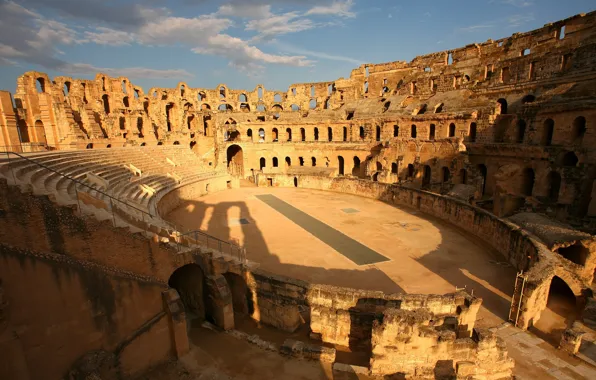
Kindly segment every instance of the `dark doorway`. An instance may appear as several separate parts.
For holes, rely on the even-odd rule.
[[[204,320],[208,316],[206,315],[205,300],[206,290],[204,274],[199,265],[195,264],[188,264],[175,270],[173,274],[169,277],[168,285],[177,290],[185,309],[186,316],[189,321],[196,319],[200,321]]]
[[[234,176],[243,177],[243,152],[241,147],[237,145],[230,145],[227,150],[227,164],[229,173]]]
[[[425,165],[424,168],[423,174],[422,185],[423,187],[427,187],[430,185],[431,179],[431,169],[429,165]]]
[[[344,158],[342,156],[338,156],[338,163],[339,171],[339,175],[344,175]]]

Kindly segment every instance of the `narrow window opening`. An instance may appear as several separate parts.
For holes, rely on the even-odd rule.
[[[411,138],[416,138],[417,136],[417,129],[416,125],[412,125],[411,128]]]

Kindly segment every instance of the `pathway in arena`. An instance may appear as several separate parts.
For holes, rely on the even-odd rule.
[[[318,220],[271,194],[264,194],[260,195],[256,195],[256,197],[271,207],[338,252],[358,265],[363,265],[372,264],[380,262],[389,261],[389,259],[330,226]]]

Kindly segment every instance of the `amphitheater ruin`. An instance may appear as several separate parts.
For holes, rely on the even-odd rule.
[[[596,378],[596,301],[593,294],[596,259],[596,12],[571,17],[529,32],[418,57],[411,61],[361,65],[349,77],[327,82],[291,84],[285,92],[258,86],[250,91],[232,89],[221,83],[215,89],[193,88],[182,82],[175,88],[142,89],[126,78],[97,74],[93,81],[48,75],[29,71],[18,78],[15,94],[0,90],[0,379],[120,379],[152,376],[166,364],[177,365],[197,349],[240,367],[249,350],[256,363],[250,371],[218,370],[252,379],[335,378],[449,378]]]

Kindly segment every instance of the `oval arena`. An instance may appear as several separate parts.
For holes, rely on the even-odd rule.
[[[361,65],[346,78],[316,83],[297,83],[282,91],[268,89],[194,88],[181,81],[176,88],[141,88],[126,78],[98,73],[93,81],[28,72],[19,77],[15,94],[0,90],[0,350],[2,379],[118,379],[127,378],[166,379],[181,368],[194,375],[215,373],[244,378],[458,378],[491,379],[548,377],[595,378],[596,303],[593,293],[596,260],[594,183],[596,14],[589,13],[553,23],[533,31],[418,57],[411,61]]]

